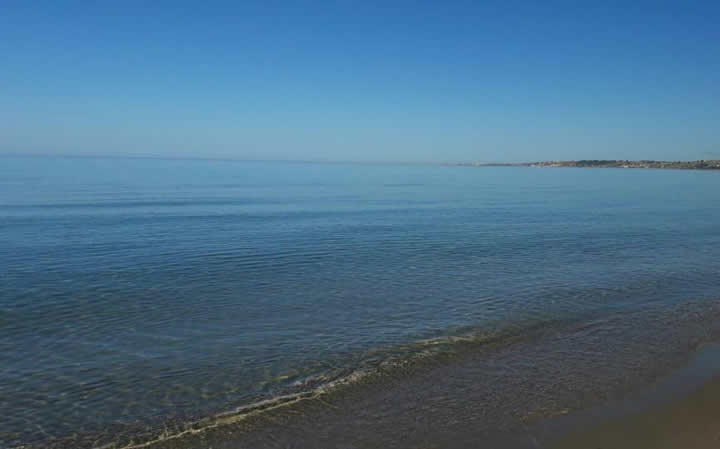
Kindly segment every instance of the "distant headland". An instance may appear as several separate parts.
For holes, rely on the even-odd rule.
[[[666,161],[644,160],[633,161],[629,160],[579,160],[575,161],[550,161],[507,163],[483,163],[479,162],[459,163],[458,165],[465,166],[488,167],[496,166],[517,167],[576,167],[601,168],[671,169],[715,170],[720,170],[720,160],[675,161]]]

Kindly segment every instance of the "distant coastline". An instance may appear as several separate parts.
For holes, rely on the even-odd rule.
[[[508,163],[490,163],[474,162],[462,163],[456,164],[462,166],[489,167],[505,166],[503,167],[570,167],[593,168],[624,168],[647,169],[681,169],[704,170],[720,170],[720,160],[675,161],[666,161],[644,160],[633,161],[629,160],[578,160],[576,161],[546,161],[530,162]]]

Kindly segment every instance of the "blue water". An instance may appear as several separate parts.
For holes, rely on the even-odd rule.
[[[171,419],[189,419],[319,385],[382,359],[416,353],[423,342],[547,322],[590,319],[650,306],[657,308],[717,298],[720,277],[720,172],[658,170],[503,168],[177,160],[27,157],[0,157],[0,417],[0,448],[87,432],[121,432],[139,423],[150,426]]]

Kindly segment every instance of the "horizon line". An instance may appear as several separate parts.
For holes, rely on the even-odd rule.
[[[461,166],[473,164],[497,164],[518,165],[540,163],[556,163],[590,161],[611,162],[651,162],[684,163],[717,160],[715,159],[681,159],[675,160],[657,159],[543,159],[516,161],[501,160],[489,161],[472,160],[456,161],[420,161],[398,160],[369,160],[317,159],[274,159],[220,156],[155,155],[151,154],[104,154],[82,153],[62,153],[32,152],[28,153],[0,151],[0,157],[49,157],[73,159],[136,159],[159,160],[186,160],[209,161],[242,162],[272,162],[295,163],[344,164],[389,165],[423,165],[446,166]]]

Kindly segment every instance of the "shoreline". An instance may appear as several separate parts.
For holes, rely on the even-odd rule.
[[[419,366],[404,364],[363,377],[356,382],[342,382],[342,388],[324,389],[323,394],[290,398],[255,409],[242,408],[183,426],[156,437],[107,441],[105,445],[76,439],[48,441],[46,445],[25,447],[77,448],[82,447],[181,449],[208,447],[232,449],[240,447],[333,447],[351,442],[357,447],[412,447],[457,448],[472,447],[478,443],[499,449],[559,448],[592,447],[598,433],[617,436],[604,449],[628,447],[615,445],[627,432],[628,425],[643,438],[651,438],[653,428],[634,416],[654,415],[693,394],[713,379],[712,390],[718,406],[710,413],[695,413],[697,423],[706,423],[720,415],[720,376],[720,356],[720,331],[715,324],[720,305],[715,301],[700,308],[676,308],[665,315],[684,316],[690,320],[672,321],[677,329],[691,323],[703,327],[698,318],[712,326],[694,336],[682,332],[667,341],[675,350],[649,348],[645,354],[632,350],[635,356],[664,361],[666,369],[623,357],[615,358],[618,351],[604,352],[604,337],[588,345],[588,338],[612,327],[608,318],[577,322],[566,328],[552,329],[542,326],[538,335],[530,335],[508,342],[499,341],[460,342],[459,350],[418,359]],[[645,333],[627,335],[626,346]],[[656,326],[670,323],[664,320],[647,322]],[[716,446],[674,446],[712,449]],[[634,318],[638,330],[647,329]],[[632,445],[633,449],[655,447]]]
[[[140,446],[158,449],[185,449],[197,447],[233,448],[242,447],[285,447],[288,443],[300,447],[334,447],[352,442],[353,447],[408,447],[457,448],[472,447],[478,443],[498,449],[566,449],[588,447],[595,449],[595,436],[599,425],[621,426],[614,434],[623,437],[623,426],[637,414],[655,413],[683,400],[720,373],[720,345],[715,332],[711,338],[689,348],[666,373],[639,375],[628,384],[618,376],[614,394],[607,388],[594,399],[606,398],[587,407],[562,400],[563,394],[574,390],[588,394],[592,379],[574,379],[569,373],[587,363],[582,359],[561,368],[552,360],[537,360],[543,368],[532,375],[509,376],[505,368],[519,365],[531,370],[527,358],[517,352],[542,354],[556,346],[557,339],[514,344],[511,351],[498,354],[491,347],[466,360],[463,356],[456,363],[436,365],[429,373],[407,371],[400,379],[389,374],[341,389],[323,398],[293,403],[274,412],[250,416],[240,421],[185,434],[187,438],[167,439]],[[502,366],[501,372],[488,375],[488,370]],[[459,409],[466,410],[469,415],[457,415]],[[696,446],[700,449],[715,449],[715,446]],[[636,430],[647,435],[651,428]],[[604,449],[628,446],[597,446]],[[484,378],[479,384],[477,376],[482,373]],[[608,382],[604,377],[594,381]]]

